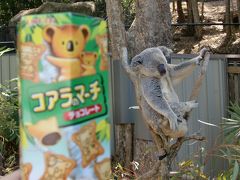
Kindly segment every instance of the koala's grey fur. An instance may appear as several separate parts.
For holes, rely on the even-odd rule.
[[[179,102],[179,99],[174,89],[173,85],[180,82],[189,75],[200,62],[203,58],[204,55],[207,50],[205,49],[201,50],[200,55],[197,57],[185,62],[181,63],[177,65],[172,65],[167,63],[167,58],[169,58],[172,51],[166,47],[160,46],[161,47],[150,48],[146,49],[139,54],[135,56],[129,65],[126,58],[123,64],[126,70],[129,74],[135,86],[135,88],[138,104],[147,123],[157,134],[161,130],[165,135],[170,137],[175,138],[181,137],[185,135],[187,131],[187,126],[186,119],[184,119],[184,113],[191,111],[191,109],[197,107],[197,103],[193,101],[187,102]]]

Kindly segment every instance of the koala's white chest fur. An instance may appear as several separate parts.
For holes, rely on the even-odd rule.
[[[160,82],[162,89],[162,91],[163,95],[168,102],[179,102],[179,99],[177,95],[172,86],[172,83],[169,83],[168,79],[165,76]]]

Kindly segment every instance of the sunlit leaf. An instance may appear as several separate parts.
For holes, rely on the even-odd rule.
[[[0,55],[1,57],[4,53],[9,52],[14,50],[14,48],[5,48],[1,50],[0,51]]]

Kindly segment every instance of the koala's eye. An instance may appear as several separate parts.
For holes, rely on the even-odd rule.
[[[66,44],[64,43],[66,42],[62,41],[62,45]]]
[[[77,42],[76,40],[75,45],[78,45],[78,41]]]

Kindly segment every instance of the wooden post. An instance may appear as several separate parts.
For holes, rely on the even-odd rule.
[[[123,166],[123,167],[128,168],[130,167],[130,164],[133,160],[133,153],[134,143],[133,139],[134,139],[133,135],[134,129],[134,125],[132,124],[117,124],[119,125],[115,125],[115,160]]]

